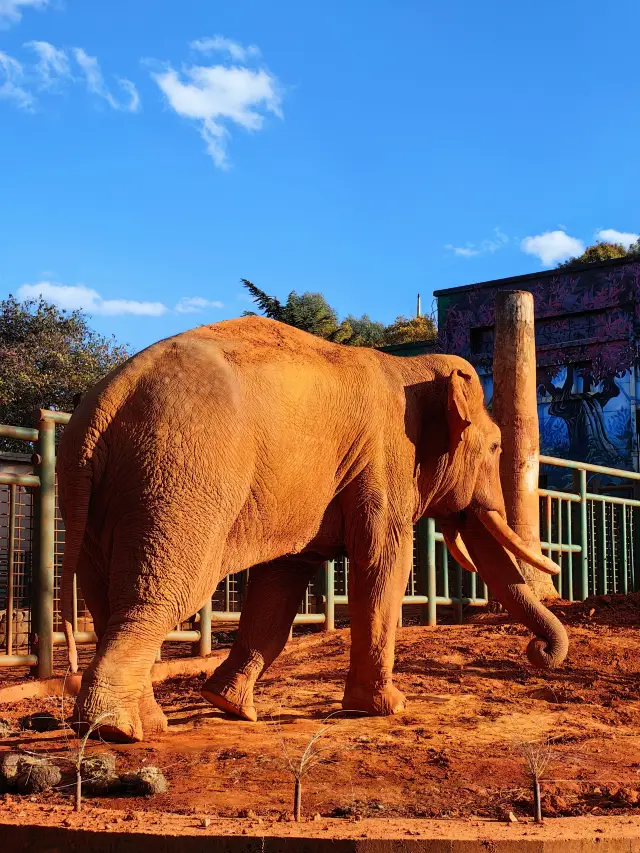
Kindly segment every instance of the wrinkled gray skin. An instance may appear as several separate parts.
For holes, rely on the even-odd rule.
[[[76,712],[85,725],[100,722],[100,735],[116,740],[138,740],[167,726],[153,696],[149,671],[166,632],[199,609],[227,573],[253,568],[237,637],[229,657],[206,683],[202,694],[216,706],[246,719],[256,719],[252,686],[283,648],[307,584],[322,562],[346,553],[350,560],[351,659],[343,706],[373,714],[391,714],[404,708],[404,698],[392,683],[396,621],[411,565],[413,524],[426,513],[440,520],[451,549],[468,568],[478,570],[502,605],[535,634],[527,653],[534,666],[560,665],[567,652],[567,635],[558,620],[535,599],[520,575],[511,552],[550,573],[558,570],[553,563],[527,550],[507,526],[499,476],[500,432],[486,411],[479,379],[470,364],[455,356],[394,357],[371,350],[336,346],[287,326],[260,318],[243,318],[193,330],[150,347],[113,372],[81,400],[63,436],[58,455],[59,489],[66,532],[62,593],[71,664],[76,664],[71,622],[73,576],[75,570],[100,640],[96,656],[84,675]]]

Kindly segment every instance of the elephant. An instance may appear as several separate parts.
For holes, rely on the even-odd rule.
[[[480,574],[501,604],[535,635],[526,649],[530,663],[539,668],[557,667],[568,653],[565,627],[533,595],[517,568],[515,556],[548,573],[558,573],[558,565],[526,546],[508,526],[499,475],[500,431],[486,410],[480,380],[470,363],[453,355],[394,356],[374,349],[344,347],[267,318],[249,316],[196,328],[154,344],[116,368],[81,398],[60,441],[57,463],[60,504],[66,531],[61,587],[64,626],[71,669],[77,672],[77,655],[72,627],[73,583],[76,574],[99,637],[96,654],[83,673],[75,710],[79,726],[95,728],[104,739],[132,742],[166,729],[166,718],[154,699],[150,671],[166,632],[199,610],[225,575],[252,568],[236,639],[227,658],[203,685],[202,694],[212,705],[241,719],[257,720],[252,688],[283,649],[308,583],[323,561],[349,556],[350,661],[342,707],[372,716],[398,713],[406,700],[392,682],[396,623],[412,562],[413,525],[425,514],[438,520],[451,553],[467,568]]]

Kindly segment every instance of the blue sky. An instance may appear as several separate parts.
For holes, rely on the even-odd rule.
[[[593,0],[450,0],[446,3],[400,0],[283,0],[224,3],[213,0],[0,0],[0,296],[42,294],[64,306],[88,308],[95,328],[137,348],[184,329],[238,315],[246,307],[238,281],[243,276],[283,299],[290,290],[321,290],[341,315],[366,313],[385,322],[413,311],[418,290],[428,307],[432,290],[548,268],[610,230],[632,235],[639,229],[640,69],[637,60],[640,2],[613,0],[604,8]]]

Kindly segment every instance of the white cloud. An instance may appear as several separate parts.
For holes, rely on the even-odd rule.
[[[140,101],[136,86],[129,80],[118,77],[118,83],[129,96],[128,102],[119,102],[111,93],[106,86],[97,58],[89,56],[82,48],[74,48],[73,52],[76,60],[82,71],[88,91],[104,99],[113,109],[131,112],[139,111]]]
[[[0,28],[4,28],[19,21],[22,16],[22,9],[28,7],[38,9],[42,9],[49,4],[49,0],[0,0]]]
[[[198,122],[201,135],[206,144],[208,152],[218,167],[227,168],[226,140],[229,135],[228,124],[235,124],[249,131],[260,130],[266,113],[282,118],[281,105],[282,101],[279,82],[266,68],[254,69],[237,65],[217,65],[209,66],[193,65],[183,67],[181,74],[168,65],[164,71],[151,73],[153,78],[164,94],[169,104],[178,115]],[[229,44],[236,44],[225,39],[225,51],[230,52]]]
[[[539,258],[543,266],[550,266],[556,263],[581,254],[585,251],[584,243],[580,240],[572,237],[560,230],[556,230],[537,235],[524,238],[521,243],[522,252],[533,255]]]
[[[621,244],[628,249],[630,245],[636,242],[640,239],[640,235],[632,232],[620,232],[614,229],[602,229],[596,232],[596,239],[608,242]]]
[[[234,60],[240,62],[245,62],[253,58],[258,58],[261,54],[260,49],[254,45],[250,45],[246,47],[230,39],[224,37],[220,35],[196,40],[190,43],[190,47],[198,51],[206,54],[215,53],[227,53]]]
[[[223,303],[219,301],[211,301],[201,297],[182,297],[175,307],[175,311],[179,313],[199,313],[206,308],[224,308]]]
[[[97,59],[88,55],[82,48],[74,48],[72,53],[80,69],[80,76],[74,76],[68,53],[46,41],[30,41],[23,45],[37,54],[37,61],[25,64],[0,51],[0,98],[13,101],[21,108],[31,112],[35,111],[37,93],[54,91],[56,86],[61,83],[74,84],[84,84],[89,91],[106,100],[113,109],[128,112],[137,112],[140,107],[140,98],[133,82],[123,78],[116,78],[127,97],[119,100],[112,95],[106,85]]]
[[[468,243],[463,247],[457,247],[451,244],[447,244],[445,248],[452,251],[458,256],[469,257],[487,253],[492,254],[507,245],[509,241],[509,237],[500,230],[497,226],[494,230],[494,237],[491,239],[485,239],[479,244]]]
[[[24,68],[21,63],[0,50],[0,99],[14,101],[18,107],[32,113],[35,104],[35,100],[33,96],[24,86],[25,75]]]
[[[122,299],[103,299],[98,292],[81,284],[72,286],[53,282],[43,281],[36,284],[24,284],[18,290],[18,296],[20,300],[32,299],[41,297],[63,309],[71,311],[81,310],[91,314],[106,316],[129,315],[158,317],[168,312],[168,308],[161,302],[150,302]]]
[[[35,284],[23,284],[17,291],[18,298],[22,300],[42,298],[62,309],[70,311],[79,310],[93,315],[108,316],[117,316],[126,315],[156,317],[175,312],[180,314],[199,313],[207,308],[223,308],[223,302],[208,300],[202,297],[182,297],[176,305],[172,312],[164,303],[123,299],[103,299],[97,291],[82,284],[68,285],[50,281],[42,281]]]
[[[39,58],[35,70],[39,76],[41,83],[45,88],[49,88],[54,85],[57,80],[61,78],[68,78],[70,74],[69,61],[66,53],[47,42],[41,41],[32,41],[25,44],[26,47],[30,47],[37,53]]]

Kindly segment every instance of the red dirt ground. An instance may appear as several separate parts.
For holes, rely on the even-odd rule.
[[[501,615],[479,614],[465,625],[440,625],[435,629],[408,626],[398,631],[396,683],[408,695],[407,711],[394,717],[340,719],[320,742],[323,762],[312,768],[303,781],[303,810],[308,816],[393,819],[402,818],[502,818],[510,811],[521,817],[531,815],[531,798],[520,742],[551,738],[549,767],[542,786],[545,816],[640,815],[640,594],[595,599],[579,604],[558,603],[553,608],[569,629],[571,646],[567,661],[559,670],[545,674],[532,670],[523,654],[530,634]],[[140,745],[109,745],[123,770],[152,764],[162,768],[170,784],[169,792],[148,799],[92,798],[91,803],[104,809],[148,812],[151,824],[161,820],[159,814],[229,818],[245,815],[268,822],[291,810],[293,780],[286,757],[295,763],[328,714],[338,710],[348,660],[349,632],[341,629],[334,634],[310,633],[295,638],[262,682],[256,704],[261,718],[257,725],[232,720],[211,707],[198,694],[204,677],[176,677],[156,686],[156,696],[170,718],[170,732]],[[47,733],[22,732],[0,743],[0,750],[21,749],[63,756],[76,742],[65,730]],[[60,698],[30,700],[0,707],[0,717],[16,722],[23,715],[44,710],[61,717]],[[70,803],[70,788],[38,796],[36,802],[52,807]],[[21,798],[11,795],[0,812],[16,811]],[[92,742],[87,751],[104,751],[106,745]]]

